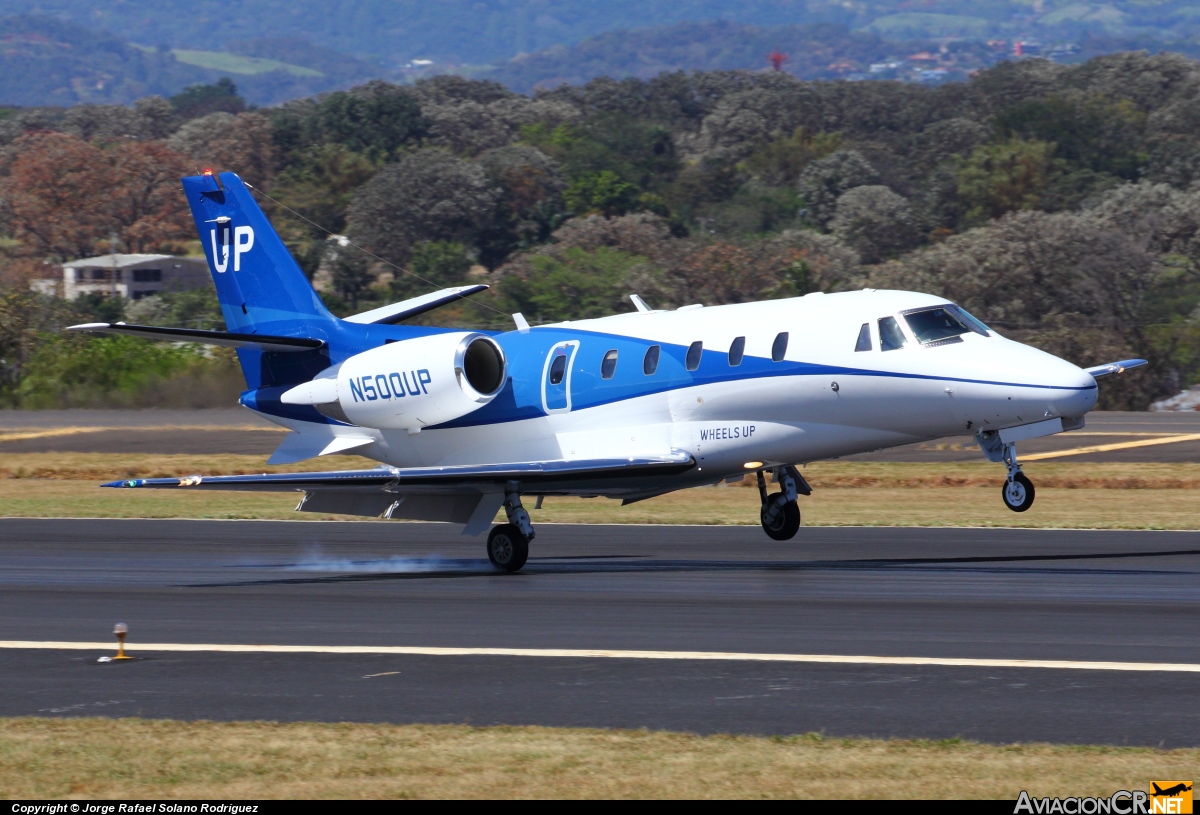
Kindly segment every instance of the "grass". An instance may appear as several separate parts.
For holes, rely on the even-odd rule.
[[[1089,464],[1055,462],[1035,463],[1026,469],[1038,488],[1036,507],[1019,515],[1002,507],[999,494],[1004,470],[988,463],[899,463],[823,462],[803,470],[815,489],[813,496],[800,499],[805,525],[991,526],[1057,528],[1200,529],[1200,463]],[[348,455],[283,467],[265,467],[257,456],[63,454],[9,454],[0,463],[0,517],[100,517],[317,519],[340,517],[294,512],[298,494],[98,489],[99,482],[130,477],[287,471],[317,467],[324,469],[362,468],[371,462]],[[531,512],[535,523],[629,523],[756,524],[758,509],[757,489],[734,485],[687,490],[622,507],[606,499],[546,498],[543,510]]]
[[[178,62],[225,72],[247,75],[254,75],[280,69],[297,76],[319,77],[325,75],[320,71],[271,59],[251,57],[216,51],[174,49],[172,53]]]
[[[548,728],[238,722],[230,723],[92,719],[5,719],[0,732],[0,796],[9,799],[103,798],[249,799],[254,798],[771,798],[1016,798],[1023,788],[1034,797],[1108,795],[1119,789],[1146,789],[1150,778],[1192,778],[1200,760],[1200,750],[1030,745],[991,746],[959,741],[917,741],[825,738],[814,734],[794,737],[708,736],[662,732]]]

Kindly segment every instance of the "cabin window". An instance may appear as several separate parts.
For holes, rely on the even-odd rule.
[[[698,369],[701,361],[703,350],[703,345],[702,341],[695,341],[690,345],[686,354],[685,362],[685,366],[688,371],[694,371]]]
[[[872,351],[872,344],[869,323],[863,323],[860,329],[854,350],[857,352]]]
[[[602,360],[601,371],[602,378],[607,380],[613,378],[616,369],[618,356],[618,351],[614,349],[607,352]]]
[[[562,382],[565,374],[567,363],[567,359],[566,355],[562,353],[557,353],[551,365],[549,381],[551,385],[557,385]]]
[[[897,322],[894,317],[886,317],[878,320],[881,346],[882,351],[896,350],[902,348],[906,345],[906,339]]]
[[[780,332],[776,337],[772,346],[772,361],[777,362],[783,361],[787,350],[789,336],[788,332]]]
[[[660,345],[652,345],[647,350],[644,358],[643,369],[645,375],[653,375],[656,371],[659,361],[661,350]]]
[[[949,307],[938,307],[907,312],[903,315],[910,329],[920,343],[925,344],[956,338],[972,330]]]
[[[739,336],[732,341],[728,355],[729,365],[733,367],[739,366],[743,360],[745,345],[745,336]]]
[[[957,316],[963,320],[965,324],[975,332],[984,336],[990,336],[990,330],[988,326],[961,307],[956,305],[951,305],[946,307],[953,311]]]

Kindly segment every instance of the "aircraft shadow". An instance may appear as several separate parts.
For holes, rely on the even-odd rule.
[[[483,577],[535,577],[553,575],[637,573],[788,572],[827,571],[937,572],[1020,574],[1184,576],[1200,574],[1196,571],[1172,569],[1057,568],[1001,568],[1001,564],[1172,557],[1200,555],[1200,549],[1145,552],[1039,555],[796,561],[698,560],[653,559],[635,555],[609,555],[530,558],[525,568],[515,576],[493,568],[487,560],[417,561],[417,566],[389,570],[383,561],[380,568],[354,573],[352,568],[330,569],[327,574],[236,581],[181,584],[185,588],[344,583],[381,581]],[[268,568],[318,570],[304,563],[261,565],[253,568]],[[369,568],[372,561],[354,561]]]

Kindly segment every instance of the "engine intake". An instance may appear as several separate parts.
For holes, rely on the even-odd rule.
[[[412,432],[464,416],[490,402],[503,388],[507,380],[507,363],[502,349],[492,338],[476,332],[451,332],[395,342],[358,354],[322,372],[311,381],[297,386],[280,396],[283,403],[313,405],[321,414],[352,424],[383,429],[405,429]]]

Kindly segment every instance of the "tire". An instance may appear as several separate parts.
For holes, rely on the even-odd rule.
[[[1005,505],[1014,512],[1023,512],[1027,510],[1033,505],[1035,497],[1035,491],[1033,483],[1022,473],[1018,473],[1011,481],[1006,481],[1002,487],[1002,495]]]
[[[503,524],[495,527],[490,532],[487,543],[487,551],[489,559],[494,566],[510,573],[518,571],[525,565],[528,555],[529,542],[516,526],[511,524]]]
[[[781,511],[776,517],[773,524],[769,525],[766,519],[768,506],[780,499],[781,493],[775,493],[769,497],[768,504],[764,506],[760,514],[760,521],[766,534],[774,540],[779,541],[791,540],[797,533],[801,524],[801,515],[796,501],[784,503]]]

